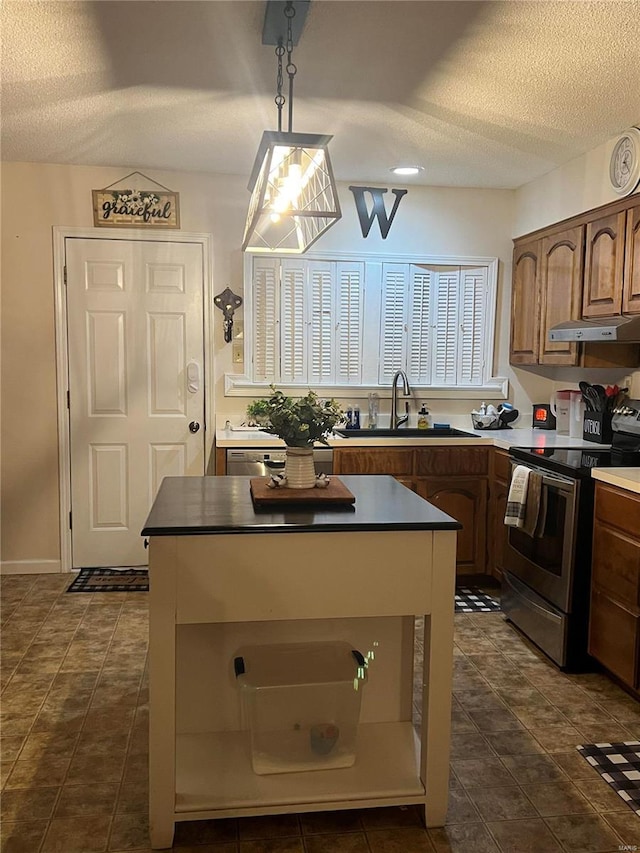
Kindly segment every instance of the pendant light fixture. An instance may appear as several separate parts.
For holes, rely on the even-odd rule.
[[[293,0],[287,0],[284,10],[286,21],[286,49],[281,37],[275,51],[277,59],[277,93],[275,98],[278,114],[278,131],[264,131],[248,185],[251,195],[242,247],[242,251],[302,254],[330,227],[341,217],[338,195],[327,145],[333,136],[325,135],[294,133],[292,129],[293,117],[293,84],[297,69],[292,60],[293,45],[292,22],[295,12]],[[288,131],[282,131],[282,109],[287,99],[283,94],[283,58],[286,51],[287,57],[286,72],[288,76]]]

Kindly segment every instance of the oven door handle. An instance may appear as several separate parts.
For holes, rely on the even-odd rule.
[[[546,486],[554,487],[566,492],[571,492],[575,489],[575,484],[558,478],[551,477],[546,474],[542,474],[542,484]]]
[[[575,482],[561,477],[555,477],[546,470],[540,468],[527,465],[522,465],[531,472],[539,474],[542,476],[542,484],[546,486],[557,488],[565,492],[573,492],[575,489]],[[521,463],[513,463],[515,469],[515,464],[523,464]]]

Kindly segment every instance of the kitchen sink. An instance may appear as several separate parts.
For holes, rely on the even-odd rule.
[[[334,433],[345,438],[369,438],[373,439],[380,438],[431,438],[454,437],[463,437],[476,438],[475,434],[454,428],[444,427],[436,427],[427,429],[409,428],[400,428],[395,429],[387,428],[365,429],[334,429]]]

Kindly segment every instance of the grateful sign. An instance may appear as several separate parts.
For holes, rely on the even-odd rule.
[[[179,218],[179,194],[170,191],[119,189],[92,190],[94,225],[105,227],[146,227],[176,229],[180,227]]]

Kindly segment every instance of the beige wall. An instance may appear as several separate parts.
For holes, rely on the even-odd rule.
[[[1,511],[1,559],[3,568],[17,569],[23,561],[25,570],[56,568],[60,557],[53,258],[52,226],[93,227],[91,190],[109,185],[131,171],[126,169],[103,169],[5,162],[2,167],[2,220],[1,243],[2,278]],[[242,255],[239,248],[248,195],[244,178],[154,172],[153,178],[180,193],[182,230],[213,234],[212,268],[215,294],[229,283],[234,289],[242,287]],[[222,348],[220,323],[215,325],[216,347]],[[217,361],[224,368],[226,350]]]
[[[132,170],[15,163],[2,165],[2,439],[1,488],[2,526],[1,559],[4,568],[29,570],[55,568],[59,559],[58,451],[55,370],[55,334],[52,226],[92,228],[91,190],[111,184]],[[354,252],[498,256],[500,260],[498,334],[495,373],[510,377],[513,403],[525,409],[533,399],[548,397],[549,379],[508,367],[508,346],[513,192],[413,187],[403,200],[387,241],[382,240],[375,224],[367,241],[362,238],[350,191],[346,185],[340,188],[343,217],[316,246],[322,250],[342,249]],[[213,293],[230,286],[236,292],[242,292],[242,257],[240,245],[248,200],[245,177],[153,171],[152,178],[180,193],[182,230],[212,234]],[[214,308],[214,388],[217,413],[243,413],[247,400],[223,397],[223,373],[233,370],[230,345],[223,344],[221,313]],[[463,401],[446,407],[467,414],[473,401]]]
[[[617,137],[520,188],[515,192],[515,208],[512,235],[517,237],[616,200],[619,196],[612,190],[609,181],[609,160]]]

